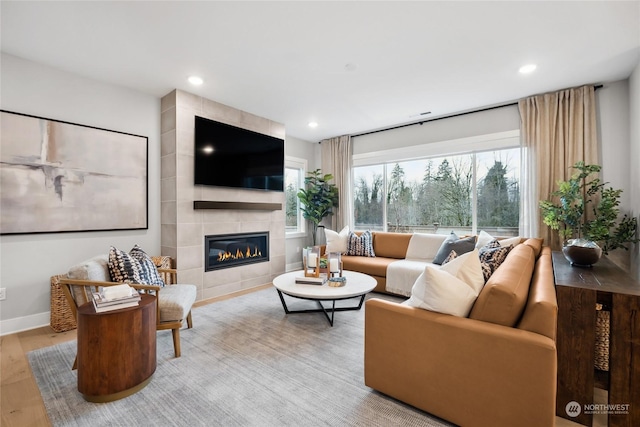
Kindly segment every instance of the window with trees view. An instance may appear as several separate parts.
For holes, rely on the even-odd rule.
[[[285,232],[289,234],[294,233],[305,233],[305,223],[300,208],[300,202],[297,196],[298,191],[304,184],[304,178],[306,171],[306,160],[286,156],[285,163]]]
[[[353,171],[354,185],[354,210],[355,228],[399,232],[432,232],[448,233],[453,230],[462,234],[476,233],[482,229],[494,235],[509,236],[518,236],[520,196],[519,192],[520,148],[512,148],[493,151],[355,167]]]

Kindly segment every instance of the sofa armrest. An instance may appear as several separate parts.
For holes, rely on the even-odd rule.
[[[430,413],[460,425],[525,426],[553,425],[555,418],[556,379],[557,362],[555,342],[550,338],[531,332],[470,319],[441,314],[378,299],[369,299],[365,307],[365,383],[370,387]]]

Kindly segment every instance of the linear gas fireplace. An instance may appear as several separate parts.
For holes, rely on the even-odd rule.
[[[269,232],[258,232],[256,233],[247,233],[216,235],[205,236],[205,271],[209,271],[217,269],[226,268],[255,263],[269,261]]]

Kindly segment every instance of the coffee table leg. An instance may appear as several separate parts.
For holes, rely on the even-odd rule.
[[[327,309],[325,308],[320,300],[317,300],[317,302],[322,311],[329,322],[330,326],[333,326],[334,317],[335,309],[335,300],[332,300],[332,307],[330,311],[331,312],[331,316],[330,318]]]
[[[329,323],[333,328],[334,320],[334,314],[338,311],[356,311],[361,309],[366,296],[364,293],[360,298],[359,304],[357,306],[345,307],[335,307],[336,300],[315,300],[318,304],[320,308],[319,309],[299,310],[289,310],[287,306],[282,292],[277,289],[278,294],[284,310],[286,314],[305,313],[312,313],[323,312]],[[332,305],[331,308],[326,308],[322,303],[322,301],[332,301]],[[294,297],[306,300],[313,300],[308,298]],[[352,298],[344,298],[348,300]],[[330,312],[332,316],[328,316]]]
[[[289,314],[290,312],[287,306],[282,293],[280,290],[277,290],[278,294],[282,304],[284,310],[286,314]]]

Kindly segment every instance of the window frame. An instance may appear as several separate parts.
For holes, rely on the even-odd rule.
[[[295,169],[300,172],[299,176],[298,189],[304,188],[304,179],[307,172],[308,162],[306,159],[285,155],[285,175],[286,173],[286,169]],[[299,199],[297,198],[298,226],[296,231],[287,231],[286,224],[285,225],[285,238],[299,238],[307,236],[307,230],[306,221],[303,217]],[[286,212],[287,208],[286,204],[287,200],[286,195],[286,184],[285,186],[285,203],[284,210],[286,219]]]
[[[383,230],[387,231],[388,222],[387,213],[387,184],[388,166],[398,163],[441,157],[446,157],[462,155],[471,155],[473,171],[472,184],[472,220],[472,233],[477,234],[477,167],[476,154],[489,151],[496,151],[517,148],[521,148],[521,155],[520,162],[522,162],[522,145],[520,139],[520,129],[437,142],[358,154],[352,156],[352,178],[354,174],[354,169],[360,167],[382,165],[384,186],[383,201]],[[357,230],[354,217],[352,219],[351,229]],[[524,194],[520,193],[520,204]],[[520,183],[523,178],[521,170],[520,177]],[[356,193],[352,191],[352,198]]]

